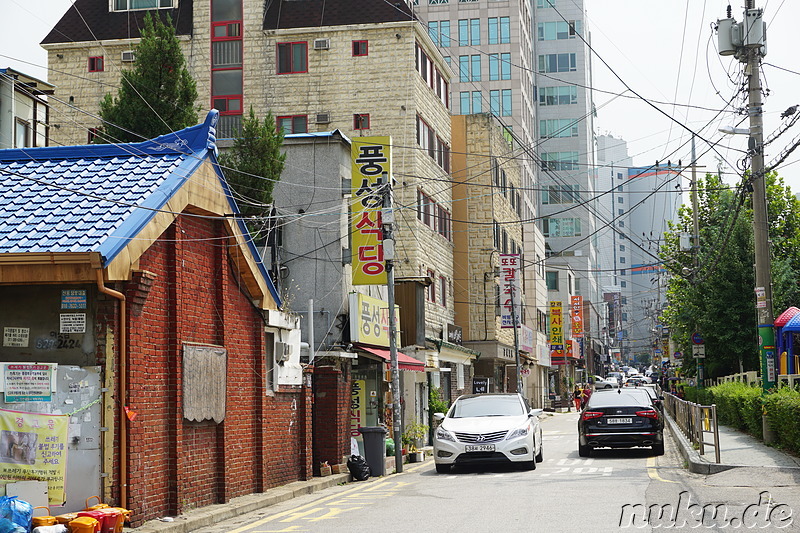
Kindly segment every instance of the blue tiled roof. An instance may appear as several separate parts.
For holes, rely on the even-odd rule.
[[[99,252],[106,267],[167,203],[208,156],[216,150],[214,135],[218,112],[213,109],[203,124],[140,143],[113,145],[96,145],[0,150],[0,253]],[[261,261],[257,264],[279,306],[280,300]],[[238,208],[229,196],[232,213],[239,213]],[[259,255],[250,241],[249,247],[258,261]],[[244,224],[239,220],[240,231],[247,234]]]

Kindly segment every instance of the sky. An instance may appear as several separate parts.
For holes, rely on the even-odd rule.
[[[728,0],[672,0],[665,2],[650,0],[584,0],[587,13],[585,25],[589,30],[594,51],[593,74],[597,115],[594,128],[598,134],[610,134],[625,140],[635,166],[648,166],[657,160],[687,163],[691,160],[690,131],[695,133],[699,172],[716,172],[721,157],[726,183],[736,183],[742,171],[738,167],[747,145],[747,137],[726,135],[717,130],[723,126],[747,127],[746,102],[739,98],[722,114],[718,115],[737,90],[743,67],[737,60],[717,54],[717,36],[711,25],[725,16]],[[764,101],[764,137],[778,130],[782,122],[780,114],[792,105],[800,104],[800,63],[796,59],[792,37],[800,10],[797,0],[755,0],[756,7],[764,8],[764,20],[768,23],[767,52],[762,69],[762,82],[769,92]],[[72,0],[3,0],[4,31],[0,32],[0,67],[11,67],[41,79],[46,79],[46,54],[38,44],[68,8]],[[800,153],[799,149],[780,166],[779,173],[796,194],[800,191]],[[768,165],[787,147],[800,139],[799,123],[767,146],[765,160]],[[743,18],[744,0],[732,0],[732,15],[739,23]],[[709,143],[716,143],[716,152],[710,150]],[[574,0],[556,0],[556,4],[570,2]]]

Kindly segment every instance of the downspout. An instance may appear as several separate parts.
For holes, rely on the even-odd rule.
[[[118,406],[120,425],[120,507],[127,508],[127,483],[128,479],[127,462],[128,445],[127,422],[124,408],[127,396],[127,346],[126,342],[127,332],[126,305],[126,297],[121,293],[105,286],[102,267],[96,270],[98,291],[120,301],[119,327],[119,408]]]

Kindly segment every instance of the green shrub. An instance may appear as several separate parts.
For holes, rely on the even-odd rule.
[[[707,389],[700,389],[696,387],[688,386],[684,386],[684,399],[691,402],[703,405],[710,405],[712,402],[712,393]]]
[[[711,400],[717,407],[717,415],[720,423],[745,431],[759,438],[762,438],[762,409],[761,388],[753,387],[741,382],[728,382],[710,388]]]
[[[777,391],[764,397],[764,406],[770,425],[775,432],[778,444],[796,454],[800,454],[800,392],[784,386]]]

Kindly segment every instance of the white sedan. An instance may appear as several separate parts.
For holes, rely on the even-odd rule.
[[[523,396],[517,393],[490,394],[463,395],[456,400],[446,414],[438,413],[434,414],[435,419],[441,421],[435,432],[433,445],[436,470],[440,473],[447,473],[453,465],[517,463],[534,470],[537,462],[543,461],[542,432],[538,418],[543,409],[531,409]]]

